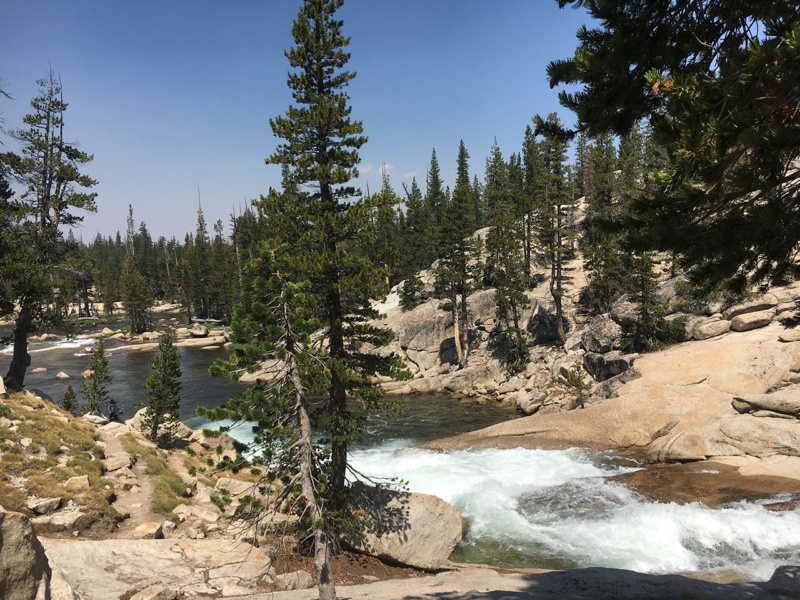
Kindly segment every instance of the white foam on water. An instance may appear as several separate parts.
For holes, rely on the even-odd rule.
[[[617,466],[609,453],[592,453],[576,449],[557,451],[515,449],[437,452],[407,447],[417,440],[402,438],[388,440],[378,447],[350,452],[353,465],[360,473],[383,480],[395,478],[406,482],[409,491],[433,494],[454,505],[470,522],[469,534],[462,544],[478,547],[499,547],[513,550],[516,556],[529,556],[533,565],[540,558],[560,560],[579,567],[598,566],[629,569],[641,572],[663,573],[736,569],[753,580],[767,580],[779,564],[800,563],[800,510],[781,512],[766,511],[761,504],[742,502],[712,509],[699,503],[683,504],[649,502],[630,489],[605,478],[635,469]],[[252,441],[251,424],[242,424],[229,432],[242,443]],[[230,423],[211,423],[214,428]]]
[[[93,341],[89,338],[87,334],[82,334],[70,339],[62,338],[57,340],[41,342],[29,342],[28,349],[28,353],[35,353],[44,352],[52,350],[64,349],[85,348],[89,351],[93,346]],[[0,354],[9,355],[13,355],[13,343],[0,348]],[[76,354],[76,356],[85,356],[85,354]],[[89,348],[86,344],[90,344]]]
[[[604,479],[623,470],[580,450],[555,451],[531,450],[483,450],[440,453],[416,449],[403,450],[375,449],[352,453],[354,465],[360,472],[380,478],[397,477],[408,482],[408,490],[437,495],[455,506],[471,522],[466,544],[499,546],[512,549],[519,554],[563,559],[579,566],[602,566],[654,572],[736,569],[755,579],[767,580],[779,564],[800,562],[800,511],[772,512],[757,504],[744,502],[713,509],[698,503],[684,505],[648,502],[626,487]]]

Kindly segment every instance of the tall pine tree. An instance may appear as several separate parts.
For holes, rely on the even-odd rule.
[[[550,269],[550,290],[556,310],[556,323],[559,340],[562,344],[566,342],[565,321],[562,301],[565,290],[565,283],[570,279],[567,264],[573,253],[572,242],[576,236],[572,218],[576,206],[568,188],[566,156],[567,144],[563,138],[554,133],[561,125],[556,114],[552,112],[544,122],[537,116],[537,128],[546,131],[542,146],[542,155],[544,170],[543,185],[545,208],[539,230],[541,243],[544,249]]]
[[[498,317],[504,324],[511,349],[508,362],[514,369],[528,362],[526,333],[522,325],[522,312],[530,303],[525,293],[527,278],[523,267],[524,257],[524,242],[520,225],[519,203],[514,200],[521,200],[522,188],[522,170],[518,158],[512,155],[511,164],[506,165],[496,141],[487,160],[485,191],[489,229],[486,242],[487,256],[487,269],[491,285],[496,288],[495,299]]]
[[[153,359],[150,365],[152,371],[145,381],[144,386],[147,401],[141,427],[142,432],[152,441],[163,447],[171,446],[179,421],[181,395],[181,357],[173,342],[173,333],[169,328],[160,340],[158,348],[159,352]]]
[[[443,211],[439,231],[439,262],[435,272],[437,280],[437,287],[442,295],[447,301],[443,306],[450,311],[453,319],[454,335],[458,364],[462,367],[467,365],[469,352],[468,341],[469,320],[467,306],[467,298],[474,285],[475,275],[474,259],[478,256],[477,240],[470,237],[474,230],[473,211],[474,202],[468,170],[469,155],[462,141],[460,141],[457,163],[457,178],[452,198],[446,205]]]
[[[291,29],[296,45],[285,53],[292,68],[287,79],[294,101],[285,114],[270,120],[273,133],[282,141],[266,163],[287,166],[301,193],[283,194],[273,191],[259,201],[261,211],[269,216],[271,239],[260,246],[260,256],[252,263],[252,276],[243,288],[243,306],[237,309],[233,324],[234,340],[238,345],[229,364],[216,366],[216,373],[232,372],[270,355],[280,361],[273,381],[282,382],[277,387],[263,382],[229,405],[227,414],[243,418],[258,417],[257,442],[263,442],[262,451],[273,451],[276,441],[287,441],[280,454],[290,479],[289,494],[296,491],[313,539],[320,599],[329,600],[336,597],[329,565],[331,528],[344,509],[348,445],[359,433],[359,421],[347,406],[349,394],[367,411],[381,410],[383,391],[374,376],[407,377],[397,356],[378,356],[368,350],[386,346],[393,338],[392,332],[372,326],[369,321],[377,316],[369,301],[387,293],[386,271],[371,264],[363,253],[349,252],[350,246],[374,242],[375,235],[370,218],[377,207],[371,198],[360,199],[349,182],[357,176],[358,150],[366,141],[361,122],[352,120],[345,87],[356,75],[343,69],[351,56],[345,50],[351,40],[342,34],[342,21],[334,17],[343,0],[305,0]],[[305,393],[309,390],[323,394],[322,423],[327,430],[331,446],[329,462],[322,457],[312,439]],[[277,428],[290,435],[277,438],[269,434]]]
[[[64,138],[64,114],[68,106],[63,97],[60,80],[51,69],[45,78],[38,80],[39,95],[31,100],[32,112],[24,117],[25,129],[10,130],[10,135],[21,144],[21,155],[10,152],[3,154],[4,171],[25,187],[19,198],[8,197],[4,200],[10,228],[4,232],[11,243],[6,249],[12,254],[5,257],[4,294],[16,303],[12,359],[5,379],[8,386],[22,387],[31,358],[27,351],[27,337],[41,325],[59,317],[58,312],[50,309],[54,306],[54,279],[58,279],[65,252],[63,232],[83,220],[73,209],[95,212],[95,194],[80,189],[93,187],[97,182],[78,170],[94,158]]]

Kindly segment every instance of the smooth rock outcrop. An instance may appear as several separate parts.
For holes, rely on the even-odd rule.
[[[4,600],[42,600],[49,598],[50,570],[44,549],[36,536],[30,520],[20,513],[8,512],[0,505],[0,597]]]
[[[192,597],[202,593],[207,597],[220,597],[226,585],[235,585],[254,593],[253,588],[260,582],[271,582],[275,572],[271,564],[271,559],[258,549],[241,540],[135,540],[117,539],[100,541],[61,539],[46,539],[42,541],[52,565],[58,566],[66,575],[81,600],[107,600],[132,596],[155,585],[175,591],[183,597]]]
[[[731,327],[730,321],[721,319],[711,319],[695,327],[692,335],[694,339],[700,341],[721,335],[730,331]]]
[[[772,292],[755,299],[734,305],[723,312],[723,317],[727,320],[731,320],[738,316],[751,313],[765,311],[776,307],[779,303],[777,298]]]
[[[774,316],[774,311],[760,311],[756,312],[750,312],[738,315],[732,318],[730,322],[730,326],[731,330],[738,332],[748,331],[754,329],[764,327],[770,324]]]
[[[735,395],[732,403],[734,408],[741,413],[747,413],[756,410],[765,410],[789,415],[793,415],[800,418],[800,387],[795,386],[781,389],[769,394],[755,394]]]
[[[648,453],[648,459],[652,462],[681,462],[699,460],[723,456],[751,456],[759,458],[774,456],[800,456],[800,422],[794,419],[762,418],[747,414],[743,415],[735,414],[714,420],[699,427],[669,435],[656,441]]]
[[[657,353],[642,354],[636,361],[635,368],[617,377],[621,379],[636,371],[642,375],[623,384],[613,379],[608,391],[614,398],[588,404],[584,410],[535,414],[465,434],[422,444],[426,448],[450,450],[472,448],[566,448],[571,447],[648,449],[659,432],[674,422],[671,435],[701,426],[715,418],[723,409],[732,416],[731,400],[734,394],[763,394],[770,388],[774,370],[786,372],[796,361],[794,347],[777,341],[778,333],[784,330],[776,322],[769,326],[729,336],[721,344],[719,339],[678,343]],[[607,382],[602,382],[594,392],[605,388]],[[762,421],[778,421],[774,419],[750,417]]]
[[[462,536],[462,517],[456,509],[442,499],[431,495],[379,489],[359,483],[356,487],[356,496],[352,503],[352,511],[364,511],[366,516],[362,539],[351,538],[344,540],[347,545],[356,550],[390,562],[430,570],[441,568]]]

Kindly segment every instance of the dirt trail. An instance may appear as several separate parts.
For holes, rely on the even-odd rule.
[[[145,472],[146,466],[144,460],[139,459],[130,470],[136,479],[136,484],[125,490],[125,486],[119,483],[114,487],[117,499],[114,504],[116,508],[128,510],[130,517],[119,523],[118,529],[110,536],[116,538],[133,538],[133,529],[145,522],[163,522],[166,518],[153,510],[154,487],[152,480]],[[106,444],[105,452],[107,456],[125,452],[120,440],[112,435],[101,432],[101,438]]]

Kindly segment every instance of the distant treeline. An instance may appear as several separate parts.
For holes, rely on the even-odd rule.
[[[567,163],[566,144],[552,139],[537,139],[529,126],[524,133],[522,148],[505,158],[495,143],[486,162],[482,178],[469,172],[469,155],[462,142],[456,155],[457,177],[453,191],[443,183],[436,151],[432,152],[424,182],[402,182],[402,193],[395,190],[388,174],[383,173],[381,189],[373,193],[378,208],[370,215],[375,235],[346,250],[365,255],[389,268],[390,286],[406,280],[402,301],[408,309],[425,298],[416,275],[437,261],[435,295],[444,299],[464,297],[473,290],[496,286],[509,297],[530,287],[535,266],[553,265],[570,256],[580,241],[596,289],[591,301],[597,311],[607,307],[624,289],[624,276],[631,263],[621,248],[621,237],[609,233],[608,223],[623,218],[626,204],[647,186],[647,175],[665,163],[647,132],[639,129],[617,142],[607,135],[590,141],[578,137],[572,163]],[[239,301],[239,278],[246,263],[259,255],[258,241],[270,239],[272,215],[266,213],[261,198],[226,224],[217,220],[210,232],[202,211],[198,209],[196,230],[181,239],[152,238],[145,222],[135,224],[133,207],[129,207],[126,233],[105,237],[99,234],[90,243],[77,242],[70,231],[66,241],[70,275],[58,285],[62,307],[87,316],[92,302],[102,302],[104,313],[111,314],[120,300],[134,316],[155,303],[181,303],[193,317],[230,321],[234,305]],[[285,168],[281,196],[303,194]],[[581,197],[585,197],[586,217],[579,228],[572,215]],[[476,230],[488,227],[484,242],[468,239]],[[556,277],[567,277],[563,270]]]

